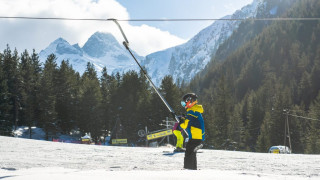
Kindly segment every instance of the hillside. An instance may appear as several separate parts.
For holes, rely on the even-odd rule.
[[[209,26],[201,31],[184,44],[177,46],[158,52],[156,52],[146,56],[142,63],[148,71],[151,77],[155,82],[156,84],[160,84],[164,76],[171,75],[176,83],[178,81],[190,82],[191,79],[207,65],[211,58],[215,53],[220,45],[237,29],[240,23],[239,21],[215,21]],[[221,19],[244,18],[251,18],[256,16],[259,7],[263,6],[263,0],[254,0],[253,2],[230,15],[221,18]]]
[[[263,31],[263,29],[269,26],[273,21],[253,21],[249,20],[241,23],[238,28],[234,31],[230,37],[219,46],[216,53],[213,57],[215,62],[219,62],[224,61],[226,57],[227,57],[239,48],[247,43],[252,40]],[[276,1],[264,0],[262,5],[258,7],[256,18],[275,18],[283,16],[292,6],[298,0],[288,0]]]
[[[201,171],[181,171],[184,154],[181,153],[170,156],[163,155],[163,150],[171,150],[167,147],[156,148],[104,146],[73,144],[52,142],[8,137],[0,136],[0,178],[11,180],[26,179],[89,179],[93,180],[100,179],[138,179],[142,178],[151,179],[163,179],[167,178],[172,179],[247,179],[291,179],[296,180],[308,178],[311,179],[316,179],[320,177],[318,165],[320,162],[320,155],[281,154],[253,153],[245,152],[210,150],[203,150],[198,155],[198,164]]]
[[[195,78],[190,85],[193,90],[202,95],[201,99],[206,109],[207,126],[209,130],[210,141],[218,148],[243,149],[264,152],[269,145],[289,143],[289,139],[284,137],[286,112],[289,113],[289,124],[293,151],[301,153],[319,153],[320,149],[319,142],[319,124],[320,114],[319,110],[320,70],[319,62],[320,46],[320,26],[319,21],[278,21],[271,24],[234,52],[233,47],[225,45],[235,42],[247,33],[253,33],[250,31],[237,31],[222,47],[224,52],[232,52],[228,55],[220,51],[220,53],[225,55],[213,57],[205,72]],[[282,17],[320,17],[320,2],[314,0],[306,1],[302,0],[295,3],[289,11],[285,13]],[[249,21],[240,26],[245,30],[247,25],[251,27],[258,24],[271,22]],[[317,120],[309,120],[305,118],[312,118]],[[222,63],[220,58],[224,58]]]

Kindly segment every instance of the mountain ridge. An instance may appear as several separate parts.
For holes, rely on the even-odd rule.
[[[92,63],[99,75],[103,67],[107,67],[108,73],[125,72],[129,70],[138,70],[138,68],[134,63],[131,58],[129,54],[116,40],[112,34],[108,33],[96,32],[87,41],[82,48],[78,44],[70,45],[66,40],[61,37],[52,42],[46,49],[42,50],[39,54],[40,61],[44,63],[48,55],[52,54],[56,54],[56,60],[59,65],[63,60],[68,60],[75,70],[82,74],[85,70],[87,63]],[[133,52],[139,60],[143,58],[134,52]]]
[[[173,47],[163,51],[150,54],[146,56],[142,63],[146,68],[149,73],[151,74],[151,78],[155,80],[156,84],[160,84],[162,78],[166,75],[171,75],[175,81],[183,81],[188,82],[199,72],[206,66],[218,48],[220,44],[224,42],[232,33],[238,26],[241,23],[237,21],[217,21],[212,24],[206,28],[201,31],[187,42],[181,45]],[[257,13],[258,6],[262,4],[262,0],[256,0],[250,4],[237,11],[233,14],[222,17],[221,19],[240,18],[246,18],[255,16]],[[166,66],[157,65],[157,63],[161,64],[165,64]],[[163,61],[169,61],[165,63]],[[156,66],[160,68],[156,68]]]
[[[189,82],[198,73],[203,70],[222,43],[230,37],[235,29],[237,29],[240,23],[239,21],[216,21],[209,26],[198,33],[186,43],[160,51],[152,53],[144,57],[140,56],[134,52],[134,54],[147,71],[156,85],[160,85],[161,82],[164,76],[169,75],[173,77],[174,81]],[[47,48],[41,51],[39,55],[42,62],[44,62],[47,56],[52,53],[57,54],[57,59],[58,65],[63,59],[68,60],[78,72],[82,73],[85,71],[86,63],[89,62],[93,64],[99,73],[106,66],[109,74],[120,72],[123,73],[129,70],[139,71],[138,67],[123,46],[122,47],[110,33],[95,32],[87,41],[82,48],[77,44],[71,45],[63,39],[59,38],[48,46]],[[224,16],[220,19],[239,18],[247,18],[256,16],[258,11],[259,7],[263,6],[263,0],[255,0],[250,4],[245,6],[231,15]]]

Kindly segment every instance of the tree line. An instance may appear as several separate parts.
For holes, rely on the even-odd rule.
[[[93,64],[88,63],[85,72],[81,75],[73,69],[67,60],[63,60],[59,67],[56,62],[56,56],[52,54],[48,56],[44,64],[40,63],[38,54],[33,50],[32,54],[29,54],[26,49],[20,56],[16,49],[12,52],[8,44],[6,49],[0,55],[0,135],[11,135],[12,131],[18,126],[28,126],[31,131],[33,126],[43,128],[45,134],[45,139],[50,140],[60,134],[69,134],[73,131],[78,131],[82,135],[89,133],[96,142],[110,133],[114,127],[117,120],[120,120],[125,130],[126,135],[130,143],[135,143],[138,139],[138,130],[143,129],[147,126],[150,131],[164,128],[159,125],[163,119],[170,116],[170,112],[166,108],[155,92],[151,88],[144,75],[140,72],[131,71],[121,74],[119,73],[108,75],[106,66],[102,72],[99,78]],[[173,108],[181,111],[180,102],[180,98],[182,94],[181,88],[173,82],[172,77],[167,76],[163,79],[159,90],[168,102]],[[29,136],[32,138],[32,131]]]
[[[320,35],[320,21],[288,21],[274,22],[249,40],[242,46],[236,49],[222,60],[218,53],[225,55],[226,47],[232,47],[232,43],[237,42],[236,39],[248,33],[255,34],[254,27],[271,22],[253,22],[249,20],[241,24],[236,32],[222,45],[223,49],[219,49],[217,54],[206,68],[206,71],[194,78],[190,86],[196,93],[201,94],[201,100],[205,106],[205,115],[207,131],[209,137],[207,143],[219,149],[241,150],[263,152],[267,152],[268,148],[274,145],[289,145],[289,139],[285,133],[285,121],[289,110],[288,118],[290,130],[290,136],[293,153],[320,153]],[[297,2],[283,17],[320,17],[320,1],[312,0],[307,1],[303,0]]]

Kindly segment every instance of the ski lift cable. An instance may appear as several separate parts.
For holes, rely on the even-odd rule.
[[[260,21],[315,21],[320,20],[320,17],[295,17],[291,18],[290,17],[286,18],[219,18],[221,19],[215,18],[167,18],[163,18],[159,19],[155,18],[151,19],[117,19],[117,21],[154,21],[152,22],[160,21],[243,21],[247,20]],[[58,20],[79,21],[112,21],[115,19],[91,18],[79,18],[51,17],[38,17],[18,16],[0,16],[0,19],[17,19],[38,20]]]
[[[183,18],[179,19],[167,19],[163,18],[165,19],[137,19],[117,20],[120,21],[242,21],[246,20],[263,21],[284,21],[297,20],[301,21],[314,20],[320,20],[320,18],[219,18],[221,19],[215,18],[198,18],[192,19],[194,18],[186,19]]]
[[[319,119],[310,118],[302,116],[300,116],[292,114],[287,114],[290,116],[301,118],[315,121],[320,121]]]

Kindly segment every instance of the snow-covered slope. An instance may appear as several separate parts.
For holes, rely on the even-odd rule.
[[[280,154],[257,153],[200,149],[201,153],[197,154],[199,171],[186,171],[182,170],[184,154],[180,153],[171,156],[163,155],[163,151],[171,150],[169,147],[150,148],[138,147],[122,147],[73,144],[43,141],[0,136],[0,179],[13,180],[44,179],[48,180],[63,179],[91,180],[104,179],[171,179],[226,179],[249,180],[258,179],[267,180],[288,179],[292,180],[301,179],[320,179],[320,173],[319,165],[320,161],[320,155]]]
[[[142,63],[147,69],[150,75],[155,81],[156,84],[160,84],[162,79],[165,75],[169,75],[173,76],[174,80],[180,79],[180,83],[183,79],[186,82],[190,81],[199,71],[203,70],[217,50],[220,44],[224,42],[231,35],[234,30],[238,28],[240,21],[216,21],[211,25],[200,32],[186,43],[166,50],[148,55]],[[220,19],[235,19],[244,18],[255,17],[257,13],[258,6],[262,4],[262,0],[254,0],[252,4],[248,5],[237,11],[233,14]]]
[[[42,50],[39,54],[40,60],[44,63],[48,56],[52,53],[56,55],[57,59],[57,63],[59,66],[62,60],[69,60],[69,62],[73,67],[74,69],[82,74],[85,70],[88,62],[93,63],[97,71],[100,72],[105,65],[106,65],[108,73],[125,72],[129,70],[138,70],[138,67],[132,59],[130,55],[123,46],[120,45],[114,37],[110,34],[106,33],[96,32],[91,36],[81,49],[78,44],[70,45],[67,41],[62,38],[59,38],[50,44],[46,49]],[[138,59],[142,59],[143,58],[135,53],[135,54]]]

